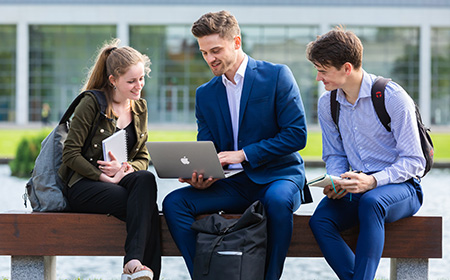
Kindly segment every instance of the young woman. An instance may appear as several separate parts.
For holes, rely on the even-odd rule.
[[[97,90],[103,92],[107,100],[106,118],[101,118],[99,113],[100,109],[95,97],[89,93],[83,98],[75,110],[63,153],[63,163],[58,173],[67,184],[67,197],[72,211],[78,212],[110,214],[126,222],[127,233],[122,280],[135,279],[159,279],[161,264],[159,221],[157,202],[157,188],[154,175],[147,170],[149,161],[146,145],[147,137],[147,110],[146,101],[140,98],[145,83],[144,79],[150,71],[150,58],[129,47],[118,47],[119,40],[115,39],[102,48],[82,90]],[[128,162],[118,162],[110,151],[109,155],[112,161],[104,161],[102,150],[102,140],[120,130],[126,130]],[[84,154],[80,153],[86,140],[95,126],[92,140]],[[100,119],[98,127],[94,125]]]

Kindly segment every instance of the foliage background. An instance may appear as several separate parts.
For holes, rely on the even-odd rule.
[[[7,158],[14,159],[9,162],[13,176],[28,177],[34,166],[34,162],[40,150],[40,144],[50,131],[50,129],[2,129],[0,136],[0,158]],[[196,131],[186,130],[151,130],[149,134],[149,141],[196,141]],[[321,160],[321,156],[322,144],[320,131],[313,131],[308,133],[308,139],[306,147],[299,152],[305,160]],[[450,133],[432,133],[431,136],[435,146],[435,161],[450,161]]]

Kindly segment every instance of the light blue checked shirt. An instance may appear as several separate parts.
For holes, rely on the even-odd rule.
[[[422,175],[425,167],[425,160],[421,148],[415,111],[415,106],[413,101],[403,88],[394,82],[389,82],[385,90],[385,99],[386,109],[391,119],[391,132],[387,131],[378,118],[371,99],[371,88],[376,76],[363,71],[363,78],[358,98],[353,105],[347,101],[342,90],[338,88],[337,95],[337,100],[340,104],[339,128],[342,136],[342,140],[331,116],[330,101],[330,91],[323,93],[318,102],[318,111],[319,121],[322,131],[323,153],[322,158],[326,164],[327,174],[338,175],[350,170],[359,170],[373,175],[377,181],[378,186],[394,183],[401,183],[413,177]]]

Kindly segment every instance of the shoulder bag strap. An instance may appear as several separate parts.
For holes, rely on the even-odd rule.
[[[336,99],[337,95],[337,90],[332,90],[330,96],[330,101],[331,115],[333,120],[335,124],[335,126],[340,134],[338,122],[339,123],[340,106],[339,101],[338,103]]]
[[[379,119],[387,131],[391,132],[390,122],[391,124],[391,119],[386,109],[385,104],[385,88],[387,84],[391,79],[378,76],[372,86],[371,93],[372,102]]]

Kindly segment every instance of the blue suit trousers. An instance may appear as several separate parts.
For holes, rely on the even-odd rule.
[[[297,210],[301,203],[300,190],[296,184],[288,180],[278,180],[268,184],[256,184],[249,179],[244,171],[234,176],[218,181],[205,190],[199,190],[189,186],[178,189],[167,195],[163,202],[163,210],[170,231],[174,240],[183,256],[190,274],[193,275],[193,261],[195,254],[196,232],[190,228],[197,215],[222,211],[226,213],[243,213],[254,201],[259,200],[263,203],[268,219],[268,258],[266,264],[266,280],[275,280],[281,277],[285,259],[291,241],[293,226],[293,212]]]
[[[390,184],[378,187],[362,194],[352,194],[351,199],[349,194],[340,200],[335,200],[324,197],[317,207],[310,221],[310,226],[326,260],[340,279],[356,279],[361,280],[374,279],[384,246],[385,236],[385,224],[414,215],[419,209],[422,203],[422,196],[420,184],[415,179],[399,184]],[[341,237],[340,232],[359,224],[360,229],[355,254]]]

